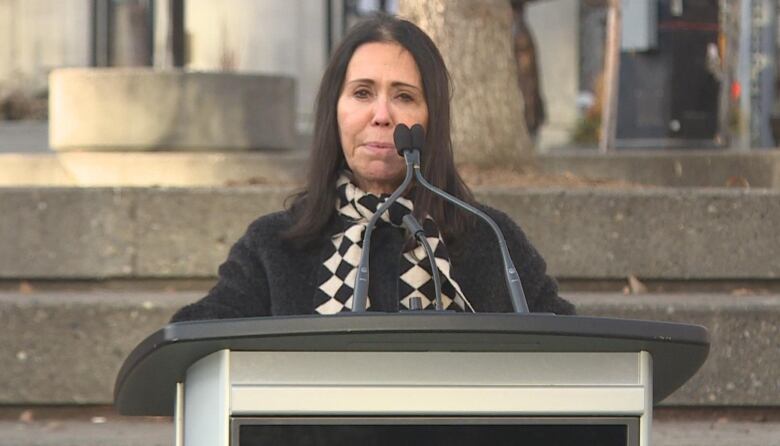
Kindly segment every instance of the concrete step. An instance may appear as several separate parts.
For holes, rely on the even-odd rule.
[[[148,291],[139,293],[92,290],[80,292],[0,292],[0,325],[4,341],[0,345],[0,405],[111,404],[114,380],[125,357],[144,338],[163,326],[176,309],[199,298],[202,291]],[[697,375],[661,404],[669,406],[780,406],[780,375],[776,372],[780,359],[780,327],[780,294],[740,295],[709,293],[623,295],[614,293],[565,293],[576,304],[580,314],[636,319],[660,320],[699,324],[709,328],[712,346],[709,358]]]
[[[548,262],[550,274],[563,279],[623,279],[631,275],[644,279],[675,280],[778,280],[780,276],[780,239],[775,222],[780,221],[780,190],[679,189],[595,190],[536,189],[532,190],[491,188],[477,191],[477,200],[507,212],[523,229]],[[228,250],[257,216],[283,209],[283,201],[296,191],[293,187],[254,186],[250,187],[188,188],[156,188],[0,187],[0,279],[140,279],[213,278]]]
[[[4,409],[4,415],[0,420],[0,436],[3,445],[16,446],[101,446],[110,444],[116,446],[170,446],[174,444],[174,429],[170,418],[120,417],[105,408],[77,408],[73,409],[27,408]],[[748,414],[714,410],[690,412],[675,410],[658,409],[655,414],[652,430],[652,445],[660,446],[780,446],[780,414],[775,410],[752,411]]]

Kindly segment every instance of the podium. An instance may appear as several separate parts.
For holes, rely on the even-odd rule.
[[[696,372],[708,356],[709,340],[705,327],[663,322],[541,314],[478,314],[411,312],[394,314],[374,313],[214,320],[170,324],[141,342],[125,361],[116,379],[115,406],[122,415],[174,415],[177,445],[381,445],[390,444],[463,445],[494,444],[618,445],[649,446],[653,405],[675,391]]]

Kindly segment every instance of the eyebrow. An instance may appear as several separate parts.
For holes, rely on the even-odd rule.
[[[411,84],[399,81],[395,81],[391,83],[391,87],[406,87],[421,91],[421,87]],[[361,83],[375,84],[374,80],[366,78],[359,79],[349,80],[346,84]]]

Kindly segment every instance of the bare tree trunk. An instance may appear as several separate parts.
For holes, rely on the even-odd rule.
[[[452,116],[452,137],[457,162],[486,165],[513,164],[529,160],[534,152],[524,121],[523,100],[517,84],[517,69],[512,46],[512,11],[508,0],[399,0],[399,15],[417,24],[429,35],[439,48],[449,69],[453,83]]]

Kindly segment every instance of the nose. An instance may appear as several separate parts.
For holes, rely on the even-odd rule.
[[[392,125],[392,119],[391,112],[388,101],[384,98],[378,98],[375,103],[374,110],[374,115],[372,120],[372,124],[376,126],[389,127]]]

